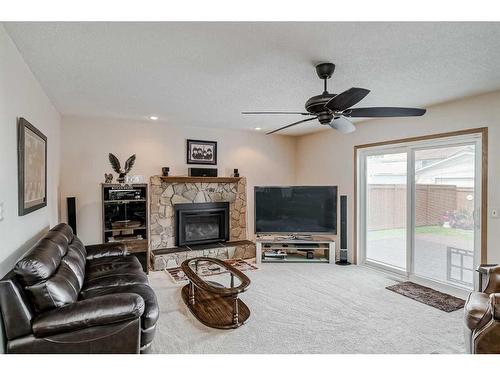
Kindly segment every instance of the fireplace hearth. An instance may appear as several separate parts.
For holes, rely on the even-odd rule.
[[[210,202],[208,203],[183,203],[174,205],[175,215],[176,246],[184,246],[224,242],[229,240],[229,202]]]

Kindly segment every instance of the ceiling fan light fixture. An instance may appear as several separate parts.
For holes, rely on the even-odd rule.
[[[329,123],[329,126],[343,134],[353,133],[356,129],[354,125],[350,121],[343,117],[339,117],[334,119]]]

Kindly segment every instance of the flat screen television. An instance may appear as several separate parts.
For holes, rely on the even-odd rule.
[[[292,234],[299,233],[308,234],[321,233],[336,234],[337,228],[337,186],[291,186],[289,187],[255,187],[255,232],[260,234],[267,233],[281,233]]]

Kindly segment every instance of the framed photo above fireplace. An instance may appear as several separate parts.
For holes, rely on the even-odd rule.
[[[24,118],[19,118],[17,126],[18,126],[18,212],[19,216],[23,216],[47,205],[47,137]]]
[[[217,141],[208,141],[187,139],[187,147],[186,145],[187,153],[187,164],[194,164],[217,165]]]

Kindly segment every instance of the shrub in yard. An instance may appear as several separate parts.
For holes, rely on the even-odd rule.
[[[450,228],[454,228],[466,230],[472,230],[474,226],[474,222],[472,212],[465,210],[456,210],[452,211],[448,211],[444,214],[442,218],[443,223],[449,223]]]

